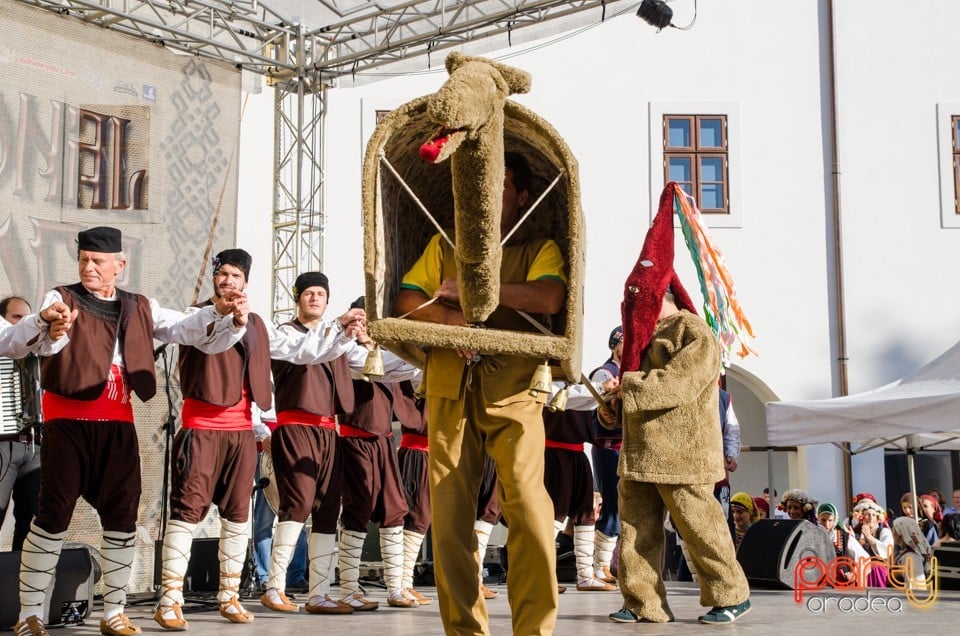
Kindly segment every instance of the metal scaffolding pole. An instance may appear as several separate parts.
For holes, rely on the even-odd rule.
[[[294,79],[278,82],[275,87],[275,123],[272,316],[276,324],[291,319],[295,313],[293,286],[297,275],[303,271],[323,269],[324,212],[323,134],[327,101],[326,86],[321,82],[318,70],[303,71]],[[296,51],[304,51],[301,32]]]

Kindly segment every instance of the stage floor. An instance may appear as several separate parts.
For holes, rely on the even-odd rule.
[[[667,582],[669,600],[677,621],[670,624],[622,624],[610,622],[606,615],[622,607],[620,592],[578,592],[572,586],[560,597],[556,634],[562,636],[587,636],[597,634],[685,634],[694,632],[740,634],[888,634],[894,632],[931,634],[950,633],[960,620],[960,591],[941,591],[931,609],[919,610],[909,605],[902,592],[891,590],[871,591],[869,599],[863,594],[843,595],[851,598],[837,602],[841,595],[831,590],[826,591],[826,606],[818,599],[796,603],[792,591],[754,590],[751,598],[753,610],[731,626],[716,627],[699,624],[696,619],[703,611],[699,604],[699,590],[691,583]],[[385,593],[381,588],[367,587],[368,597],[381,602],[379,610],[343,616],[316,616],[305,614],[279,614],[263,608],[257,600],[244,601],[244,606],[256,615],[256,621],[246,625],[233,625],[223,620],[215,610],[189,603],[185,616],[190,623],[189,633],[194,636],[271,634],[292,635],[298,634],[412,636],[431,636],[443,633],[436,602],[413,609],[387,607]],[[492,636],[511,634],[510,617],[506,586],[489,586],[501,592],[500,598],[488,602]],[[153,605],[146,599],[128,608],[129,617],[148,635],[164,632],[152,621]],[[99,634],[98,623],[101,609],[98,604],[85,625],[53,630],[53,635],[74,636]],[[424,595],[435,596],[434,588],[419,588]],[[296,602],[306,602],[302,594]]]

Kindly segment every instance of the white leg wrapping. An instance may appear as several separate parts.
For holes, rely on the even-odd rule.
[[[582,580],[594,578],[593,566],[595,537],[595,526],[574,526],[574,552],[578,578]]]
[[[248,541],[248,522],[238,523],[221,518],[221,534],[219,544],[219,553],[220,571],[218,601],[222,603],[227,603],[238,596],[241,578],[246,557]]]
[[[359,569],[362,549],[367,533],[348,530],[342,530],[340,535],[339,556],[341,599],[346,599],[359,591]]]
[[[333,579],[332,572],[332,565],[337,552],[336,534],[330,534],[310,533],[308,543],[309,577],[309,597],[324,597],[330,593],[330,583]]]
[[[20,621],[25,621],[28,616],[42,617],[45,591],[51,585],[66,533],[48,533],[31,523],[30,530],[25,540],[22,551],[19,577]]]
[[[384,581],[388,592],[404,590],[402,585],[404,558],[403,552],[404,546],[403,529],[401,525],[396,527],[380,528],[379,534],[381,553],[384,566]]]
[[[184,601],[182,592],[191,552],[193,536],[197,524],[176,520],[170,520],[167,525],[163,540],[161,571],[162,594],[160,600],[160,606],[183,605]]]
[[[555,538],[559,536],[563,532],[566,527],[566,516],[563,520],[554,520]]]
[[[613,553],[616,547],[617,537],[610,537],[601,532],[597,531],[596,533],[594,560],[594,570],[601,573],[604,567],[609,568],[611,564]]]
[[[123,612],[126,599],[126,587],[129,581],[135,550],[135,532],[128,533],[105,530],[102,535],[101,548],[101,559],[102,576],[104,587],[103,599],[104,605],[104,619],[108,620],[113,616]]]
[[[478,579],[480,584],[483,584],[482,577],[483,565],[487,547],[493,527],[490,523],[480,520],[476,520],[474,530],[477,542],[477,555],[479,562]]]
[[[403,530],[403,570],[401,586],[404,590],[413,587],[413,573],[418,558],[420,554],[421,548],[425,535],[408,530]]]
[[[304,523],[295,521],[278,522],[273,539],[269,575],[266,586],[267,589],[276,589],[281,592],[285,591],[285,585],[287,569],[295,549]]]

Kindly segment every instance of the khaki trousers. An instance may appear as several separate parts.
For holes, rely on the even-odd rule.
[[[678,485],[638,482],[621,479],[619,483],[619,503],[621,522],[621,547],[619,567],[619,579],[625,607],[643,618],[656,622],[672,620],[662,576],[664,553],[664,511],[669,511],[672,522],[686,543],[695,568],[700,578],[700,602],[704,607],[727,606],[739,604],[749,597],[748,584],[736,556],[728,526],[719,503],[713,496],[713,484]]]
[[[526,636],[552,633],[556,622],[557,598],[553,509],[543,481],[544,447],[543,405],[523,392],[496,405],[485,403],[482,382],[495,382],[497,377],[470,370],[461,401],[431,396],[427,398],[430,475],[430,495],[433,517],[434,564],[440,612],[446,635],[490,635],[485,601],[480,597],[474,528],[478,493],[482,476],[484,448],[496,463],[499,479],[499,498],[509,530],[507,545],[509,563],[507,585],[514,634]]]

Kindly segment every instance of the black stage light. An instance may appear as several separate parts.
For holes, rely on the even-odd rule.
[[[662,29],[670,25],[673,15],[673,10],[668,6],[664,0],[643,0],[636,15],[652,26]]]

